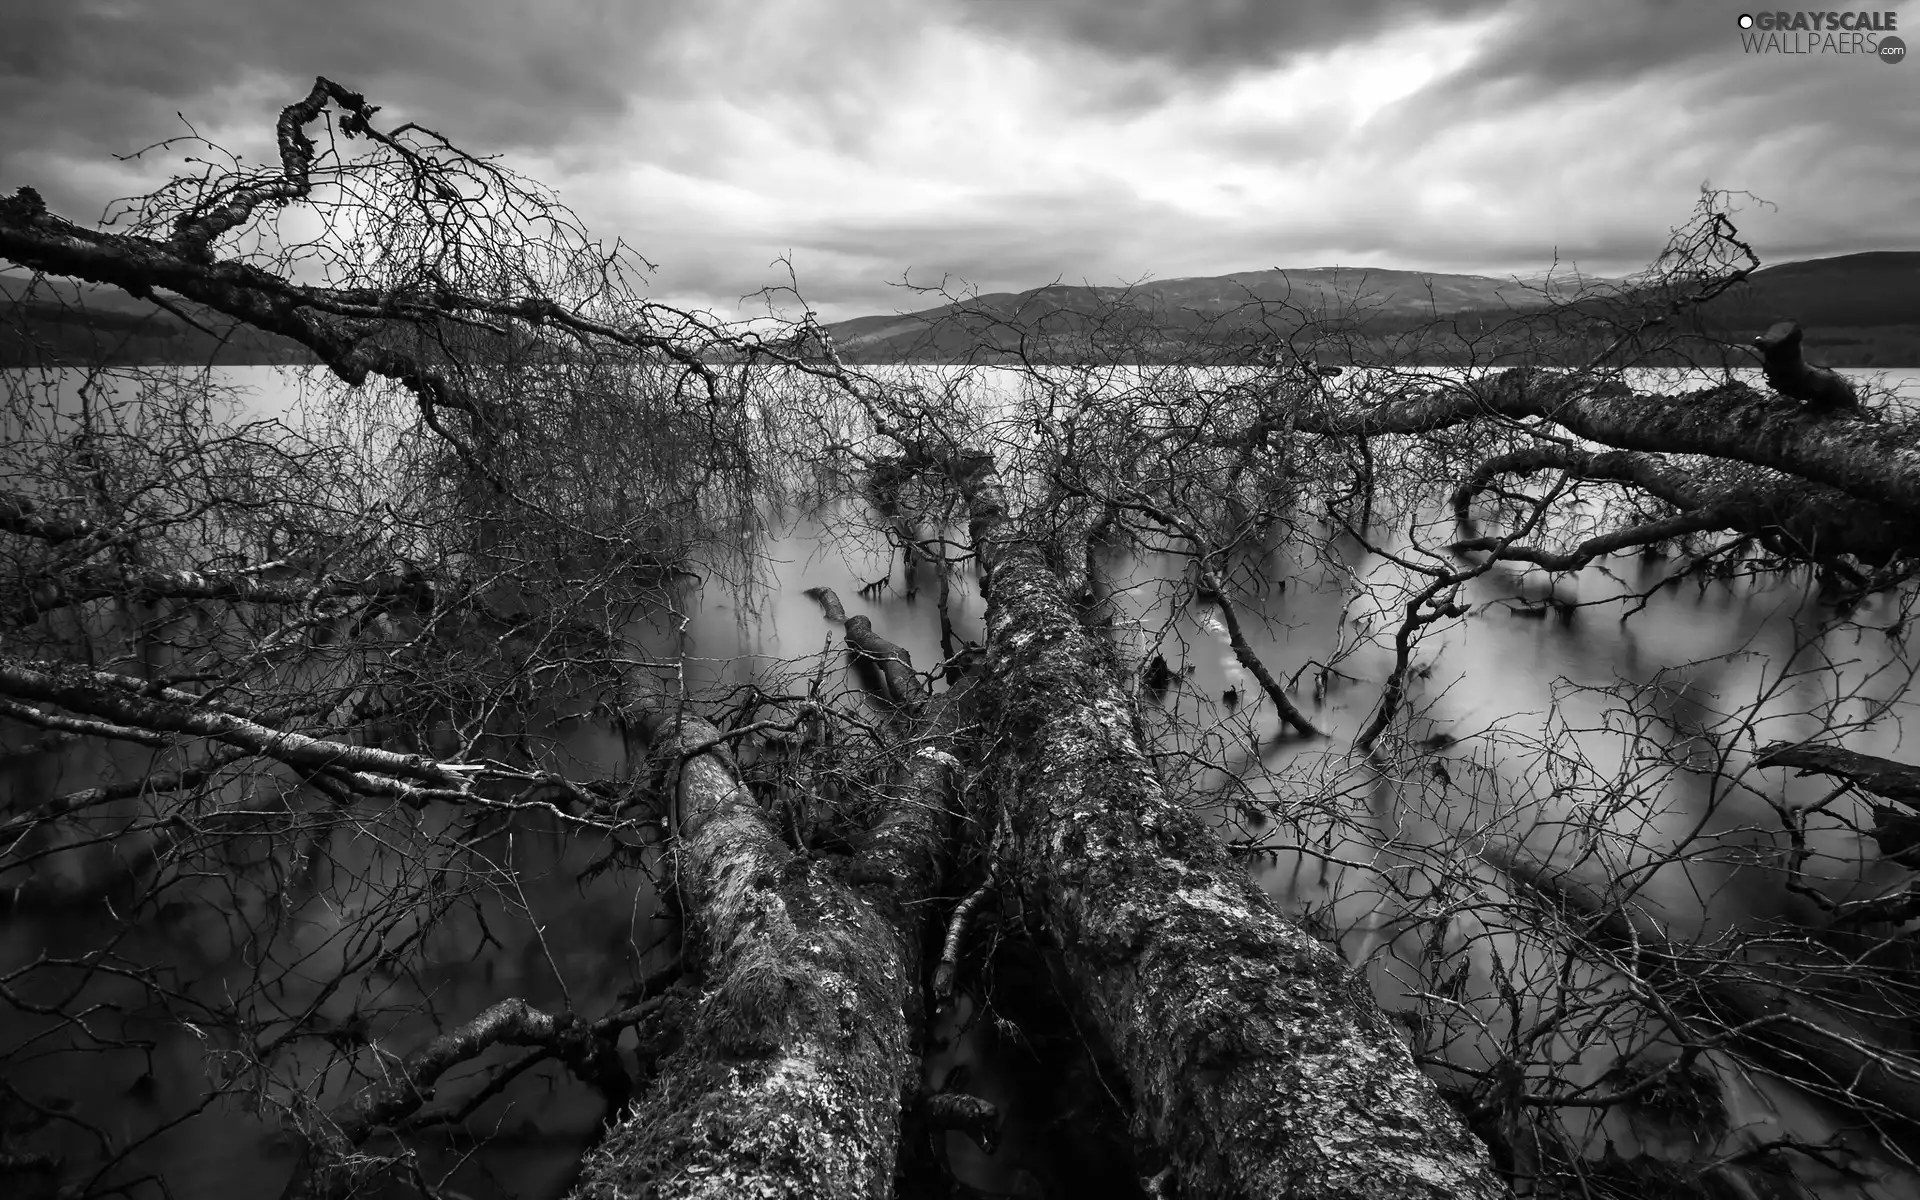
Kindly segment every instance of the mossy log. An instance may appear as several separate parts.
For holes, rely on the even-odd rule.
[[[1198,816],[1172,802],[1145,753],[1132,708],[1100,649],[1082,626],[1039,550],[1011,530],[990,457],[974,454],[948,466],[968,502],[973,541],[986,566],[988,653],[981,700],[989,779],[1011,820],[1013,866],[1027,911],[1052,934],[1082,1009],[1127,1079],[1144,1168],[1162,1193],[1187,1197],[1490,1197],[1506,1195],[1482,1147],[1448,1107],[1337,951],[1284,917]]]
[[[940,879],[954,761],[940,746],[920,743],[896,784],[898,801],[854,858],[799,853],[782,841],[776,820],[744,787],[714,728],[660,697],[629,700],[655,753],[674,770],[676,868],[699,995],[677,1046],[661,1059],[656,1079],[586,1160],[574,1195],[584,1200],[686,1197],[885,1197],[893,1194],[903,1106],[917,1098],[920,1084],[921,958],[929,896]]]

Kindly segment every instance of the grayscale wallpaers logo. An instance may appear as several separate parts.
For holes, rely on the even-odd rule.
[[[1739,15],[1737,22],[1745,53],[1794,55],[1833,54],[1875,58],[1886,64],[1898,64],[1906,58],[1906,44],[1897,34],[1897,14],[1892,11],[1817,12],[1801,11],[1772,11]]]

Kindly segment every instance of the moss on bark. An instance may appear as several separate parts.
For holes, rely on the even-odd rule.
[[[853,885],[844,858],[799,854],[782,842],[772,818],[739,783],[723,750],[696,754],[678,766],[678,874],[702,988],[687,1034],[659,1066],[658,1081],[622,1118],[587,1160],[575,1195],[596,1200],[636,1197],[876,1197],[892,1195],[902,1104],[919,1086],[921,898],[938,880],[937,837],[895,821],[887,827],[885,867]],[[658,709],[649,714],[656,750],[672,756],[713,741],[717,731],[702,721]],[[946,784],[918,761],[908,768],[902,787]],[[920,821],[938,822],[945,807],[915,794]]]

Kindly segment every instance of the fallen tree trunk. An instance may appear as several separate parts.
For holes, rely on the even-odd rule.
[[[1418,397],[1393,399],[1367,408],[1299,413],[1297,426],[1302,433],[1361,437],[1429,432],[1495,417],[1544,419],[1579,437],[1621,450],[1703,455],[1764,467],[1830,487],[1862,502],[1862,519],[1876,521],[1920,510],[1920,451],[1916,451],[1912,424],[1894,419],[1872,422],[1838,418],[1789,400],[1769,397],[1739,384],[1678,396],[1644,395],[1588,378],[1532,368],[1517,368]]]
[[[910,714],[919,712],[926,702],[926,689],[913,669],[910,652],[881,636],[873,629],[871,620],[863,615],[847,616],[836,592],[829,588],[809,589],[808,594],[820,603],[828,619],[842,624],[846,641],[856,660],[870,665],[878,674],[885,698],[898,708]]]
[[[716,729],[663,696],[629,697],[628,708],[672,773],[677,880],[686,914],[687,958],[700,980],[697,1005],[653,1083],[586,1160],[575,1194],[585,1200],[633,1197],[885,1197],[893,1194],[903,1106],[917,1099],[920,1085],[921,955],[931,895],[940,880],[954,762],[938,745],[920,745],[902,769],[891,805],[852,860],[797,851],[782,840],[776,819],[743,786]],[[931,718],[944,736],[950,702]]]
[[[1142,748],[1132,709],[1100,650],[1080,624],[1039,549],[1012,530],[990,456],[972,453],[942,464],[967,498],[973,542],[986,568],[988,654],[981,701],[986,744],[996,748],[985,769],[1011,820],[1011,857],[1025,906],[1050,932],[1094,1032],[1111,1050],[1129,1085],[1136,1133],[1159,1160],[1142,1164],[1166,1194],[1183,1196],[1490,1197],[1506,1194],[1481,1147],[1429,1082],[1338,952],[1285,918],[1198,816],[1171,801]]]
[[[1508,474],[1526,477],[1543,470],[1563,471],[1583,479],[1613,481],[1638,489],[1679,509],[1677,515],[1610,530],[1587,539],[1565,554],[1544,553],[1532,547],[1505,545],[1500,537],[1469,537],[1453,545],[1454,550],[1498,550],[1502,558],[1536,563],[1550,570],[1576,570],[1600,556],[1693,533],[1722,530],[1773,537],[1811,557],[1846,554],[1875,565],[1919,549],[1911,516],[1861,501],[1833,488],[1771,472],[1745,471],[1735,479],[1724,472],[1704,473],[1696,466],[1681,467],[1652,454],[1623,451],[1592,452],[1565,446],[1536,446],[1484,460],[1449,498],[1458,522],[1470,525],[1470,503]]]

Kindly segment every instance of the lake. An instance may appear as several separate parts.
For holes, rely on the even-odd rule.
[[[1238,565],[1234,594],[1252,647],[1327,737],[1306,740],[1288,732],[1232,653],[1217,609],[1192,599],[1178,558],[1109,554],[1118,644],[1140,659],[1163,656],[1175,682],[1143,717],[1230,839],[1274,852],[1253,856],[1266,886],[1289,909],[1330,926],[1390,1012],[1409,1009],[1408,989],[1427,985],[1394,965],[1414,935],[1463,939],[1471,928],[1395,924],[1382,884],[1422,870],[1423,855],[1509,834],[1565,858],[1570,839],[1620,869],[1666,857],[1673,848],[1711,846],[1716,853],[1658,867],[1636,897],[1644,911],[1680,939],[1759,929],[1796,916],[1801,904],[1756,864],[1773,852],[1777,805],[1805,809],[1829,783],[1756,773],[1745,790],[1700,767],[1705,754],[1736,771],[1754,747],[1848,724],[1847,749],[1915,760],[1902,731],[1917,714],[1906,687],[1916,660],[1893,628],[1900,616],[1891,597],[1869,601],[1850,625],[1832,628],[1807,576],[1660,587],[1672,563],[1633,553],[1552,580],[1539,571],[1493,570],[1467,585],[1468,613],[1425,631],[1415,656],[1408,744],[1389,769],[1352,750],[1390,672],[1397,607],[1412,575],[1348,539],[1330,535],[1307,544],[1285,541]],[[791,678],[795,663],[817,662],[831,627],[805,589],[828,586],[924,667],[940,660],[933,589],[924,571],[917,600],[903,594],[898,556],[843,506],[774,516],[755,586],[715,583],[683,593],[684,630],[664,620],[653,650],[686,654],[690,688]],[[586,889],[571,885],[576,855],[559,839],[513,849],[528,860],[529,901],[555,929],[551,952],[575,970],[567,997],[584,1012],[611,1000],[655,907],[602,879]],[[193,1135],[161,1138],[152,1155],[183,1195],[247,1194],[285,1182],[287,1147],[255,1119],[234,1111],[201,1119]],[[479,1160],[505,1190],[548,1195],[564,1180],[598,1109],[577,1087],[517,1125]],[[434,1003],[448,1013],[472,1012],[509,991],[539,1005],[560,999],[530,944],[508,944],[478,956],[447,947]],[[1733,1124],[1761,1137],[1788,1134],[1817,1142],[1838,1132],[1839,1117],[1796,1089],[1766,1077],[1722,1074]],[[1836,826],[1816,835],[1825,877],[1812,882],[1835,899],[1859,898],[1898,879],[1865,835]],[[125,1080],[102,1079],[89,1100],[105,1109],[184,1105],[202,1076],[205,1048],[175,1030],[162,1041],[162,1098],[114,1101]],[[305,375],[272,367],[222,370],[254,416],[298,419]],[[0,968],[88,936],[77,917],[5,923]],[[220,943],[188,927],[156,933],[152,946],[217,975]],[[956,631],[983,640],[978,581],[964,568],[953,578]],[[1920,1176],[1891,1175],[1876,1184],[1823,1181],[1828,1195],[1920,1195]],[[567,733],[580,760],[612,768],[621,746],[608,729]],[[1849,373],[1920,408],[1920,370]],[[1629,381],[1650,391],[1685,388],[1678,372],[1639,372]],[[1499,933],[1516,972],[1536,949]],[[1491,1061],[1497,1046],[1466,1041],[1455,1048],[1463,1058]],[[1615,1123],[1604,1132],[1624,1149],[1644,1134]],[[85,765],[69,763],[61,787],[83,786]],[[971,1182],[990,1187],[993,1165],[981,1159]],[[1403,549],[1405,536],[1382,530],[1383,550]],[[1549,597],[1563,606],[1542,619],[1538,606]]]

